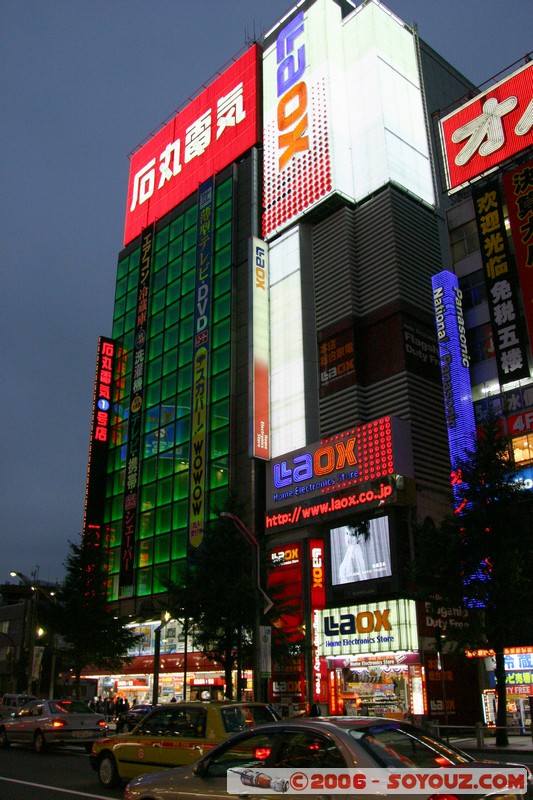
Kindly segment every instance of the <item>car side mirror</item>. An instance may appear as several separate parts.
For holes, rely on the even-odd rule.
[[[202,777],[207,774],[207,762],[203,760],[198,761],[193,768],[193,774],[197,776]]]

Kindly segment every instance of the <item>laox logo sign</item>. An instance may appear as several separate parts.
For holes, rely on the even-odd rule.
[[[353,436],[344,441],[339,441],[334,444],[320,447],[313,453],[305,453],[293,458],[293,466],[289,467],[286,460],[274,464],[273,475],[274,486],[279,489],[289,486],[293,483],[300,483],[315,477],[320,477],[328,474],[336,470],[341,470],[357,464],[357,459],[354,451],[356,440]]]
[[[390,609],[388,608],[383,610],[365,611],[356,614],[346,613],[340,615],[340,622],[336,621],[334,616],[328,616],[324,618],[324,631],[327,636],[332,636],[345,635],[359,633],[359,634],[383,631],[391,631],[391,624],[389,620]]]
[[[309,540],[309,550],[311,570],[311,576],[310,599],[312,609],[321,609],[325,607],[325,602],[326,598],[325,587],[324,552],[324,544],[322,540],[314,539]]]
[[[309,150],[309,139],[306,133],[308,126],[308,116],[307,112],[308,98],[307,83],[301,79],[304,74],[306,66],[306,58],[305,43],[296,41],[304,34],[304,15],[301,11],[282,31],[276,42],[277,74],[277,95],[279,99],[277,111],[279,162],[279,170],[283,168],[297,152]]]

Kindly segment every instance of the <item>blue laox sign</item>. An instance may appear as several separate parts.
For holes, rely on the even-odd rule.
[[[314,496],[322,496],[368,482],[378,481],[395,474],[412,477],[411,453],[408,435],[408,423],[393,417],[385,417],[333,436],[289,454],[273,459],[268,474],[267,497],[268,508],[279,507],[292,503],[296,499],[301,502]]]
[[[335,483],[334,479],[329,474],[335,470],[342,470],[357,466],[357,460],[354,450],[356,440],[352,437],[345,442],[338,442],[333,446],[329,445],[321,447],[313,453],[306,453],[293,457],[291,467],[285,460],[275,464],[273,468],[274,484],[277,489],[283,489],[295,484],[295,494],[298,494],[298,485],[306,481],[323,476],[328,476],[323,485],[331,485]],[[346,476],[347,480],[357,478],[359,474],[358,470],[350,470]]]

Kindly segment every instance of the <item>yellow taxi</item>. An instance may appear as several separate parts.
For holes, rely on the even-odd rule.
[[[95,742],[90,757],[91,765],[97,773],[102,786],[110,788],[141,774],[172,767],[192,764],[217,744],[235,733],[256,725],[267,723],[280,718],[272,706],[262,703],[228,702],[182,702],[159,705],[143,718],[131,732],[107,737]]]

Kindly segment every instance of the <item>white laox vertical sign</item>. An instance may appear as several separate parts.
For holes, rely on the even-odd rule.
[[[270,460],[270,402],[269,398],[270,368],[269,319],[269,272],[268,247],[262,239],[252,237],[250,262],[251,266],[252,308],[252,332],[251,336],[252,378],[252,457]]]

